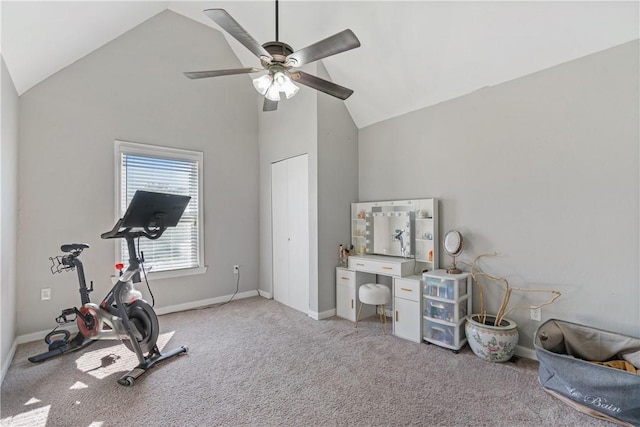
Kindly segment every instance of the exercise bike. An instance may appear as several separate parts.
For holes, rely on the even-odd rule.
[[[123,265],[119,265],[120,275],[117,282],[99,305],[91,302],[89,295],[93,290],[93,283],[87,288],[83,265],[79,258],[82,252],[90,246],[83,244],[63,244],[60,249],[67,255],[52,257],[52,273],[76,270],[80,287],[81,307],[66,308],[56,320],[59,325],[76,322],[79,331],[72,340],[69,331],[56,328],[44,338],[49,347],[49,351],[27,358],[34,363],[43,362],[53,357],[79,350],[98,340],[111,339],[120,339],[127,348],[136,353],[139,363],[136,367],[118,379],[118,383],[125,386],[132,386],[134,381],[159,362],[187,352],[189,348],[182,346],[161,354],[156,344],[159,331],[158,319],[152,307],[142,298],[142,294],[134,288],[134,284],[140,282],[143,259],[138,258],[135,241],[140,238],[159,239],[167,228],[176,226],[191,197],[142,191],[137,190],[125,214],[110,231],[101,234],[102,239],[122,238],[126,239],[129,256],[129,264],[126,270],[122,272]]]

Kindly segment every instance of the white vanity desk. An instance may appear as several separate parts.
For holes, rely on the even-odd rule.
[[[352,255],[348,259],[347,267],[336,267],[336,315],[355,322],[360,303],[358,297],[358,290],[361,285],[368,283],[379,283],[390,287],[392,296],[390,307],[394,334],[398,336],[418,343],[422,342],[421,276],[423,270],[434,270],[438,268],[438,200],[433,198],[405,200],[358,202],[351,204],[351,239]],[[375,307],[364,304],[361,319],[375,314]]]
[[[359,286],[366,283],[379,283],[383,281],[376,276],[387,276],[391,281],[392,300],[391,301],[393,333],[402,338],[417,342],[422,342],[421,325],[421,311],[420,307],[421,277],[414,275],[415,260],[407,258],[372,255],[361,255],[348,257],[348,268],[336,267],[336,277],[337,315],[349,320],[354,321],[359,306],[358,291]],[[364,305],[362,316],[367,316],[375,314],[375,307]]]

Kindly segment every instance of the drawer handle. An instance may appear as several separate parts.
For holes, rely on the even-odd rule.
[[[397,310],[396,309],[395,316],[395,321],[398,322],[399,320],[399,314]]]
[[[365,264],[360,263],[356,263],[357,266],[365,266]]]
[[[351,309],[354,309],[354,301],[355,300],[351,299]]]
[[[401,288],[402,291],[411,292],[414,290],[407,288]]]
[[[348,280],[346,281],[351,280],[347,277],[341,277],[342,280]]]
[[[387,270],[393,270],[393,267],[389,267],[383,266],[382,269]]]

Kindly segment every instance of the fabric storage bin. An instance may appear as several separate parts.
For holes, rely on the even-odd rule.
[[[578,410],[594,417],[625,425],[640,426],[640,373],[634,373],[633,370],[640,372],[640,339],[578,324],[555,319],[551,319],[541,325],[535,333],[534,345],[539,364],[539,381],[546,391]],[[611,367],[615,365],[628,368],[622,369]]]

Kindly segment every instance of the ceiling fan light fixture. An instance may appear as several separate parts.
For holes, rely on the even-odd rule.
[[[275,72],[273,77],[274,83],[275,84],[276,84],[280,87],[285,83],[288,78],[282,71],[279,71]]]
[[[287,99],[291,98],[299,91],[299,87],[292,83],[291,78],[282,72],[277,72],[274,76],[274,86],[277,85],[279,92],[284,92]]]
[[[278,85],[277,86],[274,82],[269,88],[266,92],[265,96],[268,100],[276,102],[276,101],[280,101],[280,97]]]
[[[295,85],[290,81],[289,80],[288,84],[283,87],[283,92],[284,92],[287,99],[291,98],[298,92],[299,88],[299,87]]]
[[[255,88],[260,94],[264,96],[273,83],[273,80],[270,74],[266,74],[253,80],[253,84]]]

